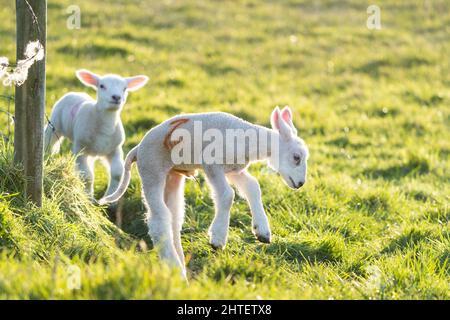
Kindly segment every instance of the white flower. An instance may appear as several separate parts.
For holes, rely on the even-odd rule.
[[[44,49],[43,47],[37,39],[36,41],[30,42],[28,44],[25,51],[25,56],[27,59],[31,59],[35,61],[38,61],[43,59],[44,55]]]
[[[37,61],[43,60],[44,56],[44,48],[38,40],[28,43],[24,54],[26,58],[18,61],[15,68],[9,66],[9,60],[5,57],[0,57],[0,80],[4,86],[9,86],[13,85],[20,86],[27,80],[29,68]]]
[[[9,62],[7,58],[5,57],[0,57],[0,69],[2,68],[6,68],[9,64]]]

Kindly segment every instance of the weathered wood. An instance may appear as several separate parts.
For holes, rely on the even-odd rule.
[[[45,59],[37,62],[30,68],[27,81],[16,89],[15,98],[15,137],[14,141],[15,153],[15,162],[23,165],[25,175],[27,179],[25,189],[25,197],[38,206],[42,206],[43,180],[43,131],[44,125],[46,72]],[[17,46],[17,60],[24,58],[24,50],[29,42],[38,39],[45,49],[46,45],[47,0],[24,0],[16,0],[16,14]],[[34,12],[34,16],[31,11],[30,6]]]

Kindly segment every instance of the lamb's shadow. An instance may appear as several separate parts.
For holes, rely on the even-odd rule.
[[[148,233],[148,227],[146,221],[146,211],[141,200],[133,197],[125,199],[124,197],[119,201],[117,205],[112,205],[107,208],[106,212],[110,221],[117,225],[120,229],[136,241],[144,241],[148,249],[153,248],[153,244]]]

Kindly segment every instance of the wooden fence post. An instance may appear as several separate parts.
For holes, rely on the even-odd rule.
[[[25,197],[38,206],[42,206],[43,182],[43,137],[45,102],[45,93],[46,69],[45,67],[46,53],[43,60],[35,62],[29,70],[28,78],[22,86],[16,87],[15,100],[15,134],[14,143],[15,153],[14,158],[16,163],[23,164],[24,172],[26,178]],[[38,39],[46,50],[47,1],[48,0],[16,0],[16,20],[17,42],[17,60],[24,58],[24,52],[26,47],[29,42]]]

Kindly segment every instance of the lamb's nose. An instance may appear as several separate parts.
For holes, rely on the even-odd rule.
[[[297,189],[302,187],[304,184],[304,182],[300,181],[297,186]]]
[[[119,102],[121,99],[121,97],[117,95],[113,95],[112,98],[114,101]]]

